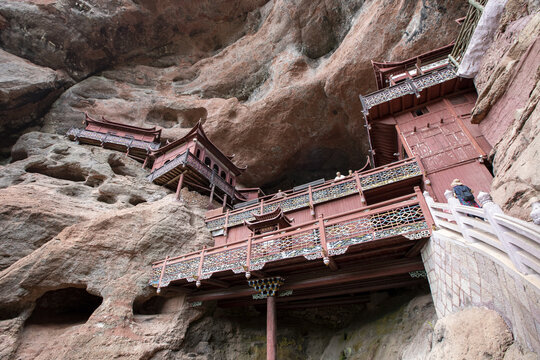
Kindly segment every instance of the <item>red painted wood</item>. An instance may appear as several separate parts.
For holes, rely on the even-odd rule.
[[[492,180],[492,176],[484,165],[473,159],[473,161],[433,173],[427,175],[429,179],[430,179],[434,197],[438,202],[446,202],[444,195],[445,190],[452,190],[450,185],[453,179],[457,178],[461,179],[463,183],[473,189],[476,196],[480,191],[489,192],[490,190]]]
[[[269,296],[267,299],[267,360],[276,360],[276,351],[277,347],[276,334],[276,306],[275,297]]]

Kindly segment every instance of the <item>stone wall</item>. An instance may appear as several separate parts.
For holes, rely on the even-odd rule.
[[[422,251],[422,255],[431,289],[437,315],[441,318],[465,308],[473,306],[483,306],[495,310],[505,319],[512,331],[516,340],[533,351],[538,351],[540,347],[540,278],[536,275],[521,275],[508,260],[478,243],[472,244],[466,244],[463,239],[446,230],[437,230]]]

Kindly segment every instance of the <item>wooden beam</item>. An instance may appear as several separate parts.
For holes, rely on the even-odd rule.
[[[335,271],[339,270],[339,267],[335,261],[332,257],[328,257],[329,261],[328,267],[333,271]]]
[[[396,261],[389,261],[384,264],[377,267],[369,266],[369,268],[351,270],[347,271],[343,270],[338,273],[329,275],[322,275],[316,272],[287,277],[285,283],[281,288],[282,291],[314,288],[371,279],[373,279],[407,273],[413,271],[424,270],[424,266],[420,259],[414,258],[409,258]],[[189,302],[202,301],[208,301],[224,299],[232,299],[252,295],[256,291],[246,286],[236,286],[228,289],[212,291],[197,292],[188,298]]]
[[[428,238],[422,238],[424,239],[417,240],[414,246],[409,250],[407,252],[405,255],[405,257],[409,257],[408,258],[417,256],[428,240]]]
[[[176,201],[181,199],[181,189],[183,181],[184,175],[183,171],[180,175],[178,182],[177,188],[175,196]]]
[[[207,284],[215,286],[222,288],[229,288],[230,286],[230,284],[224,281],[219,280],[215,279],[208,279],[204,280],[201,280],[202,284]]]
[[[312,302],[315,302],[322,298],[345,296],[349,296],[355,294],[399,288],[425,283],[426,279],[411,278],[407,273],[400,276],[375,280],[371,280],[366,282],[342,285],[321,289],[319,288],[300,291],[295,291],[292,295],[283,297],[276,297],[277,304],[293,302],[308,299]],[[243,298],[241,299],[218,301],[218,307],[227,308],[252,305],[257,304],[263,304],[265,300],[254,300],[250,298]]]

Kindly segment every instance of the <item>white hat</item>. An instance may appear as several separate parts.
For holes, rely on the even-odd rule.
[[[453,180],[451,184],[452,187],[460,185],[464,185],[463,184],[460,179],[457,179],[457,178]]]

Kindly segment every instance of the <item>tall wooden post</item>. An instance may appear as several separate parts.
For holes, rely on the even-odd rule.
[[[210,208],[212,205],[212,203],[214,195],[215,188],[215,184],[212,184],[210,196],[209,201],[208,207]]]
[[[267,299],[267,360],[276,360],[276,344],[277,346],[276,337],[276,304],[274,296],[268,296]]]
[[[227,194],[224,194],[223,199],[223,203],[222,208],[225,209],[226,209],[227,203]]]
[[[175,198],[176,200],[180,200],[181,198],[181,188],[183,183],[184,173],[181,173],[180,177],[179,178],[176,193]]]

